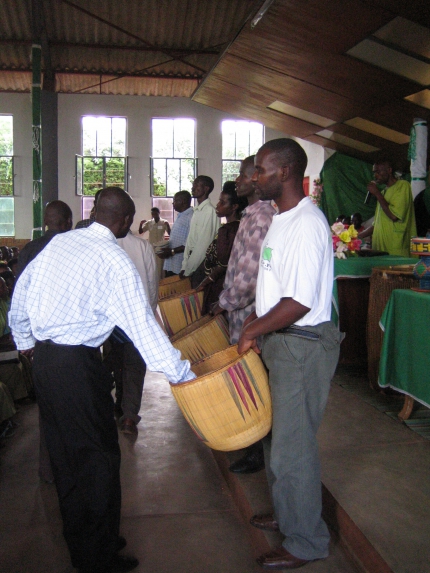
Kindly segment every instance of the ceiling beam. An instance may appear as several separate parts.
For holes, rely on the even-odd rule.
[[[170,54],[176,54],[177,56],[204,55],[220,55],[220,49],[213,48],[199,49],[173,48],[145,46],[138,46],[111,44],[99,44],[77,43],[57,41],[50,41],[50,47],[59,47],[85,49],[101,49],[133,51],[143,52],[164,53],[168,50]],[[31,40],[12,39],[4,39],[0,39],[0,45],[21,46],[31,46],[32,42]]]

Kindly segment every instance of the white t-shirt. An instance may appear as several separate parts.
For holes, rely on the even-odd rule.
[[[313,326],[331,320],[331,301],[333,282],[333,251],[330,229],[324,215],[307,196],[294,208],[283,213],[274,215],[273,220],[262,246],[256,293],[256,312],[259,317],[265,314],[279,302],[281,298],[290,298],[311,309],[306,315],[295,323],[299,326]]]

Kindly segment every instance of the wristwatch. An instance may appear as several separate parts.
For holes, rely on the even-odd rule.
[[[171,255],[174,256],[176,254],[174,249],[171,249]]]

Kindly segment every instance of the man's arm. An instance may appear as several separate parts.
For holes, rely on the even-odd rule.
[[[258,353],[260,353],[256,341],[257,337],[290,326],[307,314],[310,309],[291,298],[282,298],[269,312],[262,316],[250,321],[243,329],[238,344],[238,349],[239,353],[246,352],[249,348],[253,348]]]
[[[139,225],[139,231],[138,229],[139,234],[142,234],[149,230],[149,222],[145,221],[147,220],[142,220]]]
[[[395,222],[400,219],[390,210],[390,204],[386,200],[377,186],[375,182],[371,181],[367,186],[367,190],[376,198],[380,205],[383,211],[391,220]],[[361,236],[369,236],[365,235],[361,234]]]
[[[13,335],[16,346],[20,351],[25,351],[33,349],[35,344],[35,339],[32,333],[30,320],[26,310],[26,296],[29,279],[29,267],[27,266],[21,275],[15,286],[14,292],[8,317],[9,325]]]

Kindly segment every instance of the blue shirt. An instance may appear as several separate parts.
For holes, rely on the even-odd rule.
[[[176,218],[171,230],[169,241],[169,247],[172,249],[181,246],[185,246],[189,232],[190,224],[193,214],[193,208],[191,207],[182,212],[177,214]],[[164,270],[172,272],[175,274],[179,274],[181,270],[184,255],[183,251],[182,253],[178,253],[164,261]]]

